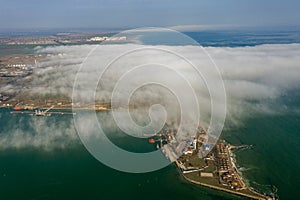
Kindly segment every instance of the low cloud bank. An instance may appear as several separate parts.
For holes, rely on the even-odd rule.
[[[263,45],[251,47],[238,47],[234,48],[222,47],[208,47],[204,48],[209,54],[220,69],[225,85],[227,100],[227,118],[237,125],[242,122],[243,118],[248,117],[254,113],[260,112],[272,114],[280,113],[284,108],[276,101],[289,91],[299,88],[300,82],[300,44],[281,44],[279,45]],[[42,53],[50,53],[46,61],[40,63],[31,78],[32,82],[28,90],[31,94],[62,94],[70,98],[72,97],[73,85],[77,72],[84,60],[84,67],[88,67],[84,71],[87,80],[82,83],[82,99],[89,95],[85,89],[90,86],[90,81],[97,77],[96,71],[100,67],[105,67],[104,63],[108,63],[113,58],[126,51],[129,45],[104,45],[97,48],[94,53],[88,57],[88,61],[85,60],[90,51],[94,49],[96,45],[63,46],[42,48],[37,50]],[[117,82],[131,68],[126,68],[132,63],[150,63],[154,57],[156,63],[167,59],[169,67],[179,70],[187,79],[193,88],[199,101],[199,105],[201,113],[201,123],[208,125],[210,118],[210,97],[204,82],[190,67],[177,60],[154,51],[141,52],[127,60],[115,64],[106,70],[98,85],[96,99],[105,102],[110,101],[112,92]],[[21,126],[6,133],[2,132],[0,136],[0,147],[14,147],[18,148],[28,146],[41,147],[45,149],[58,148],[64,148],[79,141],[71,120],[67,120],[52,124],[46,123],[46,119],[42,118],[38,119],[32,118],[29,125],[33,131],[26,131]],[[153,104],[159,103],[163,105],[168,115],[168,122],[176,124],[180,118],[179,102],[173,93],[157,85],[151,85],[138,88],[130,100],[131,107],[139,111],[133,114],[133,118],[139,125],[149,121],[148,108]],[[188,60],[198,62],[202,59],[202,64],[207,65],[208,60],[195,53],[193,46],[155,46],[155,47],[190,55]],[[180,89],[181,85],[174,81],[173,75],[157,72],[153,74],[140,74],[140,79],[155,75],[161,79],[169,81],[171,85]],[[6,89],[11,87],[13,89],[15,85],[7,85]],[[138,82],[138,77],[132,80]],[[120,96],[123,91],[118,91]],[[140,48],[140,44],[135,47]]]

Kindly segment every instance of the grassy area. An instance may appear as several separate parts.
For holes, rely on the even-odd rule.
[[[193,172],[191,173],[185,174],[186,177],[192,180],[197,181],[199,182],[208,184],[216,186],[220,186],[218,179],[214,177],[214,178],[205,177],[201,177],[200,173],[202,172]]]
[[[209,160],[208,163],[208,167],[203,170],[203,172],[209,172],[213,173],[216,169],[214,162],[214,161]]]
[[[228,190],[226,191],[239,192],[240,194],[251,195],[253,195],[251,196],[262,198],[262,196],[256,194],[246,189],[247,190],[242,190],[238,191],[232,190],[227,186],[226,186],[219,184],[218,178],[216,177],[212,178],[206,177],[201,177],[200,172],[193,172],[183,175],[190,179],[194,181],[199,182],[205,184],[207,184],[211,186],[215,186],[219,188],[223,188]]]
[[[191,156],[184,156],[183,155],[182,160],[184,160],[185,166],[188,167],[198,167],[196,168],[200,167],[201,168],[206,166],[205,160],[204,159],[200,159],[197,154],[195,154]]]

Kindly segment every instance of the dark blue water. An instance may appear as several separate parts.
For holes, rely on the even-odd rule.
[[[198,43],[203,46],[224,47],[234,47],[253,46],[265,44],[283,44],[300,43],[300,31],[286,30],[287,31],[271,30],[233,30],[211,31],[189,32],[183,32],[186,36],[190,37]],[[150,32],[143,35],[140,39],[145,44],[158,45],[199,45],[180,34],[177,34],[173,32]]]
[[[265,44],[283,44],[300,43],[300,31],[262,31],[242,30],[237,31],[214,31],[192,32],[186,32],[186,34],[194,39],[203,46],[227,47],[255,46]]]

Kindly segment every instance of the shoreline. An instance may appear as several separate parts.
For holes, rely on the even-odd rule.
[[[253,196],[253,195],[241,193],[242,192],[235,191],[228,189],[212,185],[204,183],[198,181],[192,180],[184,175],[184,174],[179,171],[180,175],[187,181],[196,185],[198,185],[210,188],[211,189],[212,189],[229,193],[234,194],[240,196],[246,197],[258,200],[271,200],[272,198],[266,196],[264,197]]]
[[[272,199],[271,197],[264,195],[260,193],[250,186],[248,182],[248,185],[246,180],[245,182],[245,178],[242,175],[242,174],[238,169],[236,165],[236,161],[237,162],[235,158],[234,157],[235,155],[233,151],[232,153],[232,150],[237,149],[246,148],[250,148],[248,147],[252,148],[251,144],[250,146],[246,145],[238,146],[234,146],[229,144],[229,148],[228,148],[230,156],[230,159],[232,164],[234,168],[238,174],[238,176],[245,186],[246,189],[253,193],[257,195],[261,195],[266,197],[268,199]]]
[[[225,192],[241,196],[259,200],[269,200],[276,199],[269,196],[262,194],[249,186],[245,182],[241,174],[236,166],[236,161],[233,157],[234,153],[231,151],[234,149],[245,148],[252,147],[247,145],[235,146],[229,144],[225,142],[227,145],[226,150],[232,170],[235,171],[235,175],[238,180],[241,184],[241,188],[234,190],[229,188],[221,187],[225,185],[223,185],[219,182],[220,186],[202,182],[197,180],[194,180],[186,176],[182,170],[181,165],[176,159],[175,161],[179,172],[185,180],[191,183],[198,185]],[[25,114],[38,109],[48,110],[52,109],[53,111],[57,110],[61,111],[63,110],[68,111],[84,111],[82,110],[89,111],[111,111],[110,107],[104,104],[99,105],[80,107],[75,108],[68,106],[54,106],[49,109],[49,107],[43,106],[36,107],[32,109],[24,109],[17,111],[12,111],[15,113]],[[13,109],[13,107],[0,107],[1,108],[5,108],[9,110]],[[47,111],[41,115],[41,117],[45,115]],[[245,193],[246,192],[252,193],[254,194],[249,194]],[[57,112],[52,112],[53,114],[57,114]],[[241,191],[246,191],[242,193]],[[72,112],[72,114],[76,114],[74,113]]]
[[[109,111],[112,109],[105,107],[94,107],[96,108],[90,107],[62,107],[56,106],[50,109],[52,110],[56,110],[73,111]],[[6,109],[18,112],[23,112],[28,111],[28,112],[36,110],[45,110],[49,109],[49,105],[48,107],[44,106],[36,107],[28,109],[22,108],[19,110],[14,110],[14,107],[12,106],[0,106],[0,108],[5,109]]]
[[[181,165],[178,161],[178,160],[175,161],[177,168],[181,176],[187,181],[193,184],[198,185],[205,187],[211,188],[212,189],[221,191],[240,196],[258,200],[272,200],[276,198],[263,194],[262,194],[257,191],[246,184],[243,178],[239,172],[236,166],[236,161],[231,156],[235,154],[230,150],[241,148],[246,148],[250,146],[245,145],[239,146],[235,146],[228,144],[227,151],[232,169],[235,171],[236,177],[242,185],[242,186],[243,187],[238,190],[234,190],[229,188],[225,188],[221,183],[219,183],[220,187],[216,184],[212,184],[203,182],[201,180],[193,179],[189,178],[182,170]]]

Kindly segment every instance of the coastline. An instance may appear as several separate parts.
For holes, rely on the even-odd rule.
[[[236,163],[237,162],[235,158],[233,157],[235,156],[234,152],[231,151],[234,149],[246,148],[250,147],[251,148],[252,146],[243,145],[241,146],[235,146],[229,145],[229,148],[228,148],[230,155],[230,159],[233,166],[238,174],[238,175],[240,179],[244,184],[247,190],[251,191],[251,192],[256,194],[257,195],[262,195],[262,194],[257,191],[250,186],[248,182],[248,185],[246,180],[245,182],[245,178],[241,175],[243,174],[238,170]],[[265,195],[263,195],[267,199],[272,199],[272,198]]]
[[[180,173],[184,179],[191,183],[199,185],[213,189],[223,191],[229,193],[254,199],[261,200],[266,200],[276,199],[269,196],[260,193],[245,183],[241,174],[236,166],[236,161],[233,157],[234,153],[231,151],[234,149],[249,147],[249,146],[244,145],[240,146],[235,146],[228,144],[227,143],[226,152],[230,162],[230,164],[229,164],[235,173],[235,176],[241,184],[241,188],[237,189],[230,189],[230,187],[226,188],[225,189],[224,184],[219,183],[220,186],[206,183],[201,181],[193,180],[183,173],[182,168],[181,169],[182,164],[179,163],[178,160],[175,161],[178,169],[179,169]],[[105,111],[109,111],[111,107],[107,104],[95,104],[97,105],[80,107],[73,108],[69,105],[57,105],[52,107],[53,111],[58,110],[63,111],[61,110],[69,111],[84,110]],[[42,105],[37,109],[49,110],[49,105]],[[25,113],[29,113],[24,110],[24,106],[22,110],[23,111],[14,111],[14,113],[27,114]],[[36,109],[25,109],[30,112]],[[64,113],[53,112],[51,113],[56,114],[62,114]],[[244,192],[248,192],[250,194],[248,194]],[[50,114],[51,112],[47,112]],[[11,109],[12,107],[8,108]],[[197,169],[200,171],[202,170]]]
[[[272,197],[260,193],[256,191],[248,185],[245,182],[243,178],[239,172],[236,166],[236,161],[231,156],[235,154],[231,151],[233,149],[249,147],[245,145],[241,146],[233,146],[228,144],[227,151],[229,152],[227,152],[229,156],[230,164],[235,172],[235,175],[237,179],[238,179],[242,186],[243,187],[237,190],[231,189],[230,188],[230,187],[226,188],[225,186],[219,183],[219,185],[206,183],[205,182],[189,178],[182,170],[182,164],[181,164],[176,160],[175,162],[178,170],[181,176],[187,181],[193,184],[198,185],[225,192],[240,196],[258,200],[271,200],[276,198]]]
[[[180,172],[181,176],[186,180],[189,182],[194,184],[199,185],[213,189],[229,193],[241,196],[250,198],[258,200],[271,200],[272,198],[266,196],[264,197],[260,197],[248,194],[240,193],[242,192],[235,191],[228,189],[220,187],[215,186],[208,184],[197,181],[192,180],[184,175],[184,174]]]

